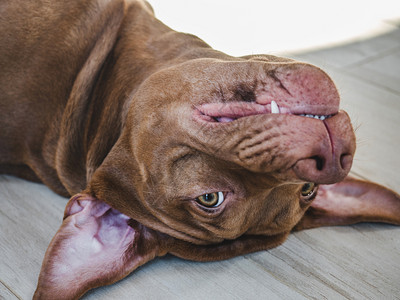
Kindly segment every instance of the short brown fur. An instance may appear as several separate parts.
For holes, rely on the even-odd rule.
[[[212,49],[198,37],[173,31],[155,18],[148,2],[115,0],[28,1],[14,0],[0,3],[0,172],[42,182],[60,195],[71,197],[66,209],[63,224],[52,241],[45,256],[35,299],[76,299],[90,289],[117,281],[154,257],[170,253],[183,258],[201,261],[217,260],[274,247],[282,243],[291,231],[319,226],[371,221],[400,224],[400,198],[396,193],[375,184],[358,181],[347,177],[355,150],[355,137],[348,115],[338,110],[339,96],[333,81],[318,67],[288,59],[266,55],[233,57]],[[77,263],[67,247],[80,247],[80,238],[90,228],[97,228],[98,224],[112,225],[107,229],[121,239],[122,249],[113,242],[103,248],[97,261]],[[208,208],[198,202],[198,196],[220,192],[226,197],[220,206]],[[299,116],[306,113],[328,116],[324,121]],[[90,258],[99,254],[89,246],[81,251]],[[280,114],[271,114],[272,100],[280,104]],[[309,196],[303,193],[308,182],[316,183]]]

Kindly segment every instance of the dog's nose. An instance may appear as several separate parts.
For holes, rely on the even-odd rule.
[[[343,180],[346,176],[350,170],[352,163],[353,158],[351,154],[344,153],[338,155],[335,157],[331,157],[317,156],[300,160],[295,164],[294,170],[297,176],[304,181],[313,182],[321,184],[329,184],[337,182]]]
[[[330,142],[330,143],[320,146],[317,153],[313,156],[301,159],[297,162],[293,169],[297,176],[299,178],[306,181],[324,184],[331,184],[343,180],[347,175],[351,168],[356,145],[355,140],[354,132],[349,121],[344,123],[343,118],[334,118],[324,120]]]

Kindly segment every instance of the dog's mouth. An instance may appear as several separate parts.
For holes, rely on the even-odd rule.
[[[194,117],[197,122],[208,124],[215,128],[224,125],[227,130],[222,138],[226,143],[225,152],[218,148],[216,153],[224,152],[226,157],[231,154],[230,159],[249,170],[256,172],[274,172],[281,180],[293,179],[326,184],[338,182],[346,176],[350,169],[355,149],[355,136],[348,115],[343,111],[339,111],[339,103],[319,102],[283,101],[281,106],[278,101],[273,100],[268,103],[244,102],[210,103],[196,106],[194,110]],[[252,116],[262,116],[267,118],[249,118]],[[247,119],[239,123],[242,118]],[[227,134],[231,138],[224,138]]]
[[[228,123],[244,117],[267,114],[279,114],[292,115],[316,119],[322,121],[331,117],[338,113],[338,106],[320,105],[295,105],[290,107],[284,106],[280,106],[276,101],[272,101],[267,104],[263,104],[243,102],[215,103],[210,103],[201,105],[195,107],[195,113],[196,117],[203,121],[219,123]]]

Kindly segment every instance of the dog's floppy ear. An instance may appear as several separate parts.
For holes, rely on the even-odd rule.
[[[400,225],[400,195],[384,187],[377,184],[348,177],[344,181],[330,185],[322,185],[319,187],[318,194],[300,222],[296,226],[293,230],[299,230],[323,226],[338,225],[347,225],[362,222],[382,222],[396,224]]]
[[[63,223],[48,247],[43,263],[39,278],[38,286],[33,299],[76,299],[92,288],[113,283],[125,277],[139,266],[159,255],[165,255],[164,236],[136,222],[115,210],[105,203],[91,196],[79,194],[70,199],[66,208]]]

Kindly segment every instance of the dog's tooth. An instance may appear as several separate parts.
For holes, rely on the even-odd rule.
[[[280,113],[280,110],[276,102],[275,101],[271,101],[271,113],[274,114]]]
[[[319,120],[323,120],[322,121],[331,117],[333,116],[331,115],[321,115],[305,114],[299,114],[298,116],[306,117],[310,118],[314,118]]]

